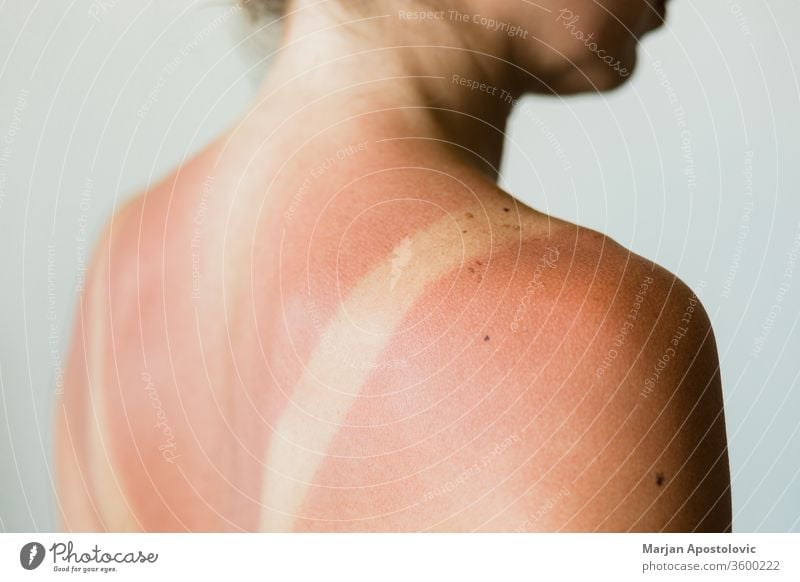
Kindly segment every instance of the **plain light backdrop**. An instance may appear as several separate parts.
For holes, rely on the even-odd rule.
[[[523,201],[545,212],[602,231],[634,251],[669,268],[696,290],[714,322],[721,362],[732,469],[735,531],[800,531],[800,76],[799,2],[795,0],[671,0],[668,25],[642,43],[639,69],[629,85],[611,94],[563,98],[526,97],[513,116],[501,183]],[[52,530],[56,525],[50,457],[53,406],[81,279],[94,241],[113,208],[197,151],[245,110],[260,81],[258,41],[241,42],[250,31],[230,1],[0,0],[0,454],[0,531]]]

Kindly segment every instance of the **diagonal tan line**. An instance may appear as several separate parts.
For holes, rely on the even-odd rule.
[[[279,419],[267,449],[262,485],[262,512],[260,530],[265,531],[289,531],[336,434],[397,328],[428,285],[470,261],[490,254],[493,246],[503,246],[521,239],[520,231],[492,227],[502,214],[481,204],[475,202],[453,215],[449,215],[411,236],[411,243],[403,242],[403,253],[411,257],[398,276],[397,262],[389,256],[358,283],[332,319],[311,356],[303,375],[295,387],[290,405]],[[369,331],[358,325],[358,321],[369,322]],[[548,233],[548,227],[545,223],[537,234]],[[471,227],[466,234],[461,231],[468,223]],[[476,224],[486,224],[486,229],[475,228]],[[331,353],[330,346],[336,346],[336,353]],[[344,363],[359,362],[359,366]]]

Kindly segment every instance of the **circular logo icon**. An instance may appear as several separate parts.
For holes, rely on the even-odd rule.
[[[33,570],[40,566],[44,559],[46,552],[44,546],[37,542],[30,542],[23,546],[20,552],[20,562],[23,568],[27,570]]]

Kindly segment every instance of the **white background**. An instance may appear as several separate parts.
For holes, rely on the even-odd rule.
[[[800,244],[800,37],[800,2],[789,0],[714,0],[696,3],[672,1],[669,25],[642,44],[640,67],[631,84],[610,95],[573,98],[528,98],[513,118],[502,183],[529,205],[606,233],[628,247],[674,271],[697,291],[714,322],[721,359],[733,476],[734,526],[737,531],[800,531],[800,332],[800,262],[791,274],[790,255]],[[59,366],[71,327],[79,269],[106,218],[128,196],[157,179],[225,128],[247,105],[260,80],[255,43],[236,46],[247,31],[240,14],[223,1],[7,0],[0,2],[0,372],[0,531],[49,530],[55,526],[49,458],[52,410]]]

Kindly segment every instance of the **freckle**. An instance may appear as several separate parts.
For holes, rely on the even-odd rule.
[[[490,336],[488,335],[487,334],[484,338],[484,341],[488,341],[490,340]]]
[[[656,482],[657,486],[661,487],[664,484],[665,478],[663,473],[657,473],[656,476]]]
[[[509,212],[510,210],[509,208],[505,208],[504,206],[503,211],[505,212]]]
[[[470,273],[475,273],[475,269],[473,267],[469,267],[468,269]]]
[[[465,216],[467,219],[471,219],[475,217],[474,216],[472,213],[468,212],[465,215]]]
[[[479,266],[482,266],[483,264],[480,260],[476,260],[476,264]]]
[[[468,231],[466,230],[462,230],[462,234],[466,234]]]

